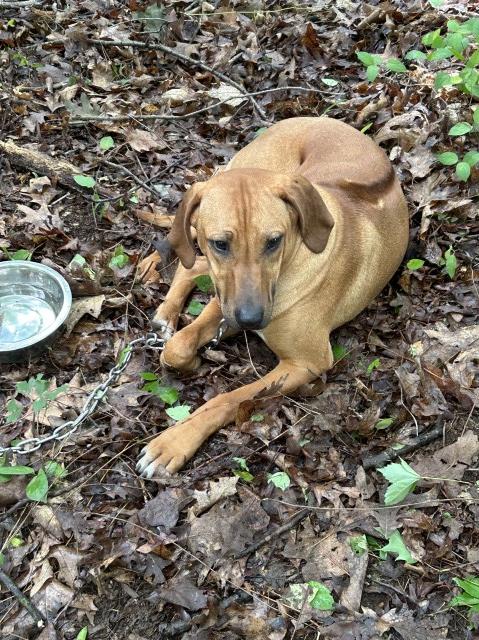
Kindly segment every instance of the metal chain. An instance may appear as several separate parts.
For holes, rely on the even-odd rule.
[[[0,455],[8,452],[20,454],[28,454],[33,453],[49,441],[61,441],[72,435],[84,421],[94,413],[98,405],[104,398],[109,388],[116,383],[121,375],[128,365],[136,348],[143,345],[144,348],[162,351],[166,343],[165,339],[161,338],[155,333],[147,333],[146,335],[130,341],[121,351],[117,361],[109,372],[107,379],[95,387],[89,395],[79,415],[73,420],[68,421],[56,427],[49,435],[25,439],[12,446],[0,447]],[[220,341],[226,330],[226,323],[223,319],[218,326],[216,335],[207,347],[216,347]]]

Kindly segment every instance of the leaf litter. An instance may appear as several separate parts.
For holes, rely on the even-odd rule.
[[[201,369],[184,381],[162,372],[155,354],[138,353],[90,423],[72,437],[33,454],[1,460],[0,467],[32,466],[36,475],[9,475],[0,486],[0,565],[49,620],[43,632],[2,586],[0,624],[3,636],[69,639],[80,637],[137,639],[146,637],[295,639],[332,638],[473,638],[467,600],[479,574],[477,461],[478,347],[477,165],[466,183],[454,178],[453,164],[471,150],[471,103],[453,85],[434,90],[436,69],[447,73],[451,61],[404,57],[411,49],[423,51],[422,35],[472,17],[472,2],[352,3],[345,0],[286,5],[276,2],[146,3],[113,1],[106,4],[88,2],[59,6],[48,2],[3,8],[0,23],[0,119],[3,139],[72,164],[80,182],[46,172],[41,176],[1,154],[0,244],[3,259],[23,257],[54,266],[68,279],[76,301],[68,329],[41,358],[3,367],[0,399],[6,408],[0,442],[49,433],[54,426],[77,415],[88,392],[105,376],[127,340],[149,330],[149,318],[166,293],[170,276],[161,252],[162,232],[152,226],[160,214],[173,213],[187,186],[207,178],[268,125],[234,82],[249,92],[275,90],[253,97],[271,122],[292,116],[329,114],[362,128],[386,150],[404,187],[411,214],[411,253],[390,284],[360,317],[333,334],[337,363],[320,381],[294,399],[262,399],[240,407],[235,425],[223,430],[204,447],[179,476],[145,483],[133,472],[137,453],[152,434],[219,392],[245,382],[273,365],[273,357],[255,336],[231,340],[206,353]],[[364,471],[361,459],[392,450],[398,475],[382,474],[388,463]],[[400,450],[442,424],[442,438],[403,456]],[[189,308],[198,312],[210,295],[200,282]],[[22,395],[16,386],[40,375],[45,384]],[[97,44],[95,39],[146,42],[149,47]],[[209,71],[169,55],[162,46],[207,65]],[[448,132],[469,125],[458,143]],[[306,506],[310,513],[295,525],[294,516]],[[53,461],[67,473],[51,474]],[[192,112],[218,102],[217,106],[196,115]],[[180,327],[192,319],[185,311]]]

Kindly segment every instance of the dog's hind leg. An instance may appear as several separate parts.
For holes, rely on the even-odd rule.
[[[187,269],[180,264],[176,272],[169,290],[164,300],[156,311],[152,319],[152,326],[154,330],[159,332],[165,339],[171,338],[175,332],[180,314],[188,297],[195,287],[195,278],[199,276],[208,274],[208,267],[206,258],[202,256],[198,256],[192,269]]]

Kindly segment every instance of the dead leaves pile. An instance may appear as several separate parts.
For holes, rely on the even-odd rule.
[[[0,485],[0,537],[4,569],[50,621],[42,632],[8,592],[1,590],[0,623],[3,637],[76,638],[82,626],[96,639],[162,637],[276,640],[326,638],[373,640],[380,638],[470,638],[467,616],[447,607],[457,589],[452,578],[479,574],[477,459],[478,354],[477,169],[466,186],[453,180],[451,173],[435,161],[435,154],[447,146],[446,132],[469,106],[452,90],[434,91],[432,73],[412,64],[406,76],[388,74],[369,84],[354,52],[360,50],[399,56],[418,45],[423,33],[469,15],[469,5],[448,0],[437,10],[425,2],[363,3],[327,0],[287,7],[278,2],[232,2],[100,3],[86,2],[3,9],[0,21],[0,103],[3,135],[14,143],[71,163],[95,181],[95,189],[67,188],[59,175],[36,175],[1,156],[0,243],[4,256],[22,251],[60,271],[68,279],[75,299],[67,330],[43,358],[3,368],[0,398],[6,402],[15,395],[15,384],[42,373],[52,389],[63,389],[47,407],[34,416],[29,396],[18,394],[22,417],[0,426],[0,444],[43,433],[77,416],[88,393],[102,380],[127,341],[150,329],[148,319],[167,290],[171,270],[162,261],[162,234],[155,235],[152,222],[164,227],[188,184],[206,179],[267,124],[242,91],[276,90],[254,97],[271,122],[296,115],[331,115],[364,128],[386,150],[405,189],[411,213],[412,257],[425,261],[420,269],[402,268],[392,283],[358,319],[334,333],[335,368],[296,399],[275,398],[242,405],[235,424],[212,440],[179,477],[144,484],[133,471],[138,451],[152,434],[170,423],[164,402],[142,389],[141,373],[160,373],[157,355],[139,350],[91,422],[66,441],[11,462],[39,467],[50,459],[64,464],[69,475],[53,482],[47,504],[27,503],[23,477]],[[202,368],[187,380],[164,378],[191,407],[272,367],[272,354],[253,336],[205,352]],[[403,503],[384,508],[385,480],[371,461],[385,452],[399,452],[432,428],[442,428],[443,440],[403,456],[423,479]],[[408,563],[380,550],[400,537]],[[214,70],[198,68],[154,46],[161,44]],[[450,278],[443,256],[451,246],[458,266]],[[316,607],[325,587],[334,599],[334,609]],[[111,40],[148,42],[149,48],[107,44]],[[273,473],[289,479],[280,490],[270,478]],[[189,117],[195,110],[217,102],[217,107]],[[214,73],[227,74],[236,87]],[[168,119],[141,119],[164,114]]]

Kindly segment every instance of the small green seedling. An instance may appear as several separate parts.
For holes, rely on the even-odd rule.
[[[388,538],[388,543],[379,550],[380,559],[386,559],[387,554],[395,554],[395,561],[401,560],[409,564],[414,564],[418,562],[411,554],[409,550],[405,544],[399,531],[395,529]]]
[[[177,402],[179,398],[179,391],[173,387],[164,385],[160,377],[153,373],[147,372],[142,372],[141,376],[145,383],[141,389],[158,397],[166,404],[171,406]]]
[[[245,459],[240,457],[234,457],[233,460],[236,464],[238,468],[233,469],[233,473],[238,477],[247,482],[252,482],[254,478],[253,474],[250,472],[249,468]]]
[[[416,258],[412,258],[414,259],[410,259],[407,263],[407,267],[410,271],[414,271],[418,270],[422,268],[424,264],[424,260]]]
[[[392,463],[378,470],[390,483],[384,497],[385,505],[390,506],[400,502],[415,489],[417,483],[422,477],[404,461],[400,457],[400,463]]]
[[[475,613],[479,613],[479,577],[470,576],[463,579],[457,578],[452,579],[461,590],[461,593],[452,599],[449,605],[451,607],[467,607],[470,614]]]
[[[124,248],[121,244],[116,246],[112,256],[108,264],[111,269],[121,269],[125,267],[129,264],[130,260],[129,256],[125,252]]]
[[[445,271],[448,275],[451,280],[453,280],[455,276],[457,268],[457,260],[455,255],[451,246],[445,251],[443,258],[442,256],[440,263],[442,267],[443,266]]]
[[[186,419],[190,415],[191,411],[191,406],[187,405],[179,405],[174,407],[170,407],[166,409],[166,414],[171,418],[176,421],[180,421]]]
[[[268,483],[272,484],[276,487],[284,491],[290,487],[291,481],[289,475],[285,472],[277,472],[272,474],[268,474]]]

